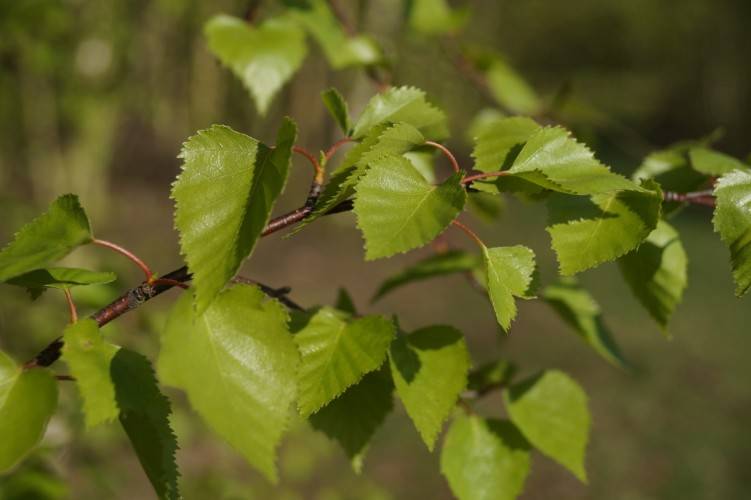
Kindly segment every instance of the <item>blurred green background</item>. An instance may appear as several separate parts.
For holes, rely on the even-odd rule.
[[[454,324],[466,333],[477,362],[499,356],[519,362],[527,370],[555,367],[568,371],[589,391],[594,435],[588,451],[589,486],[579,484],[574,477],[542,456],[536,456],[524,499],[742,499],[751,491],[751,434],[745,429],[751,419],[750,301],[734,299],[727,253],[712,230],[709,210],[702,207],[683,211],[675,220],[690,257],[689,288],[671,326],[672,339],[665,339],[632,297],[612,263],[581,277],[602,305],[607,322],[635,369],[621,372],[603,363],[539,301],[525,302],[509,338],[501,338],[489,305],[459,277],[405,288],[373,307],[368,302],[378,282],[431,250],[366,264],[351,214],[327,218],[292,239],[264,238],[243,273],[274,286],[291,285],[294,299],[304,305],[333,302],[339,286],[349,289],[361,311],[397,313],[405,330],[436,323]],[[184,139],[198,129],[221,122],[264,140],[271,140],[282,115],[290,115],[300,124],[300,145],[322,150],[340,137],[319,101],[319,93],[332,84],[341,90],[357,112],[374,92],[373,84],[356,69],[332,73],[316,48],[292,83],[276,98],[269,117],[259,118],[243,86],[209,55],[200,31],[205,20],[219,12],[243,16],[248,2],[163,0],[27,0],[0,2],[0,242],[64,191],[80,194],[98,236],[123,244],[165,273],[181,263],[171,219],[170,184],[180,167],[176,156]],[[545,96],[567,91],[577,106],[568,125],[620,171],[631,172],[648,151],[723,129],[718,148],[744,158],[751,152],[751,33],[751,3],[747,0],[530,0],[470,1],[473,13],[465,38],[499,49]],[[377,434],[360,477],[354,474],[337,446],[298,421],[283,445],[280,458],[281,486],[272,487],[207,430],[176,392],[170,392],[175,407],[183,490],[186,499],[370,499],[451,498],[436,456],[429,454],[400,407]],[[74,385],[62,386],[62,404],[39,453],[0,482],[0,498],[150,499],[150,487],[118,425],[85,432]],[[376,36],[394,62],[394,82],[422,87],[449,114],[453,136],[449,143],[464,166],[471,165],[466,129],[477,112],[494,104],[456,71],[439,40],[420,37],[406,30],[402,0],[355,0],[341,3],[354,23]],[[1,288],[0,293],[0,347],[22,362],[59,334],[67,319],[63,300],[50,292],[32,306],[23,290]],[[555,261],[546,236],[544,207],[509,200],[500,222],[471,221],[492,244],[528,244],[538,254],[544,283],[555,279]],[[115,341],[155,356],[159,332],[175,291],[106,328]],[[88,247],[69,257],[71,264],[119,271],[120,279],[115,285],[77,292],[76,300],[91,312],[139,280],[138,270],[116,257]],[[309,183],[309,166],[296,158],[293,178],[277,211],[295,208],[304,199]],[[478,407],[488,415],[501,415],[501,400],[491,396]],[[462,235],[448,231],[447,237],[455,246],[466,246]]]

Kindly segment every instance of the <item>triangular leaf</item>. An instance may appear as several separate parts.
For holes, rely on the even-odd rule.
[[[354,301],[349,292],[345,288],[340,288],[337,295],[337,299],[335,304],[335,308],[350,315],[357,315],[356,305],[355,307]]]
[[[204,311],[224,286],[237,272],[244,259],[250,255],[270,216],[273,205],[285,185],[289,168],[291,149],[295,141],[296,129],[291,121],[285,120],[278,134],[276,147],[272,149],[245,135],[234,131],[228,127],[215,125],[192,136],[184,145],[180,156],[184,161],[182,172],[173,186],[172,197],[176,201],[175,224],[180,233],[181,248],[192,273],[197,297],[196,304],[199,312]]]
[[[669,319],[677,305],[681,300],[687,284],[687,271],[688,259],[677,231],[665,221],[660,221],[655,229],[637,249],[619,259],[619,267],[625,280],[636,297],[664,330],[666,330]]]
[[[599,306],[589,292],[582,288],[573,280],[566,281],[549,286],[544,290],[542,297],[575,332],[602,357],[608,362],[620,367],[624,366],[625,362],[617,345],[611,333],[604,323]]]
[[[405,122],[415,127],[426,137],[435,140],[444,138],[449,134],[445,114],[440,110],[427,102],[424,91],[411,87],[391,88],[384,92],[373,97],[364,110],[354,127],[352,136],[358,139],[364,137],[372,128],[385,123]]]
[[[13,241],[0,251],[0,283],[40,268],[45,268],[64,257],[74,249],[91,241],[92,237],[88,218],[80,204],[77,195],[62,195],[54,201],[46,212],[24,226],[16,233]]]
[[[164,383],[183,389],[187,394],[192,406],[216,433],[229,443],[270,480],[276,481],[275,450],[286,427],[290,407],[296,396],[296,377],[299,355],[287,327],[287,313],[278,302],[269,299],[257,288],[239,284],[222,292],[203,315],[195,315],[190,293],[183,294],[168,317],[158,364],[159,377]]]
[[[555,196],[550,198],[548,207],[552,225],[547,228],[563,275],[571,275],[616,259],[635,249],[655,228],[660,217],[661,201],[662,196],[656,184],[647,181],[643,186],[656,191],[625,191],[593,196],[591,199],[581,197]]]
[[[42,439],[48,423],[57,406],[58,389],[56,380],[47,368],[35,368],[24,370],[19,367],[4,353],[0,350],[0,437],[0,473],[7,472],[22,460]]]
[[[736,285],[735,294],[740,297],[745,294],[751,286],[751,172],[736,170],[720,178],[715,187],[716,205],[713,221],[715,231],[719,233],[723,241],[730,251],[733,276]]]
[[[438,186],[431,186],[406,158],[394,156],[388,156],[375,161],[357,186],[357,193],[354,206],[358,227],[362,230],[366,244],[366,260],[386,257],[422,246],[430,242],[442,232],[462,210],[466,201],[466,193],[460,181],[460,174],[455,174]]]
[[[711,149],[706,147],[697,146],[689,150],[689,157],[692,168],[697,171],[704,174],[714,176],[720,176],[728,173],[734,170],[744,170],[748,171],[749,167],[742,162],[730,156]]]
[[[393,408],[393,384],[387,370],[382,369],[366,375],[357,383],[317,412],[308,418],[312,426],[340,444],[350,460],[356,472],[361,472],[364,457],[371,438]]]
[[[395,333],[393,323],[382,316],[368,316],[352,320],[348,315],[330,308],[322,308],[313,315],[307,323],[293,336],[301,355],[301,363],[298,375],[299,397],[299,407],[303,416],[307,416],[315,412],[361,379],[363,375],[377,369],[383,362]]]
[[[471,271],[479,266],[479,260],[476,256],[466,252],[455,250],[430,256],[414,264],[383,282],[373,298],[373,303],[391,292],[407,284],[449,274]]]
[[[483,172],[490,172],[504,170],[511,166],[524,145],[529,139],[533,135],[541,129],[540,125],[530,118],[522,117],[512,117],[508,118],[496,119],[482,127],[481,133],[475,139],[475,144],[472,155],[475,160],[474,168]]]
[[[469,358],[466,343],[460,331],[448,326],[431,326],[416,331],[408,335],[400,335],[392,344],[389,355],[392,376],[399,396],[407,412],[428,448],[432,451],[443,424],[454,408],[461,392],[466,388],[469,365]]]
[[[330,88],[322,93],[322,99],[327,109],[345,135],[348,135],[351,128],[348,106],[342,95],[335,88]]]
[[[457,418],[452,424],[446,436],[441,453],[441,472],[447,479],[453,493],[461,500],[515,500],[521,493],[530,470],[530,445],[515,426],[506,420],[483,419],[477,416],[463,416]]]
[[[587,405],[587,396],[581,387],[563,372],[549,370],[522,382],[515,384],[504,391],[504,398],[510,418],[532,445],[548,456],[568,469],[582,481],[586,482],[584,458],[590,430],[590,417]]]
[[[258,27],[254,27],[241,19],[225,15],[218,15],[209,20],[204,29],[210,50],[241,80],[253,96],[258,111],[262,116],[266,113],[273,97],[298,69],[307,53],[304,32],[293,23],[282,18],[271,18]]]
[[[518,245],[513,247],[483,248],[483,253],[486,269],[488,293],[498,322],[504,330],[508,331],[517,311],[514,297],[525,298],[531,298],[532,294],[530,290],[536,268],[534,251],[524,246]]]

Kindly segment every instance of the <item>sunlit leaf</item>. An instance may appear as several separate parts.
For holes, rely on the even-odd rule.
[[[751,172],[737,170],[721,177],[715,187],[716,207],[713,220],[715,231],[719,233],[723,241],[730,251],[731,263],[734,281],[736,285],[735,292],[739,297],[745,294],[751,286]]]
[[[404,122],[416,128],[427,138],[435,140],[442,139],[448,135],[448,130],[445,113],[426,101],[425,92],[413,87],[395,87],[374,96],[367,105],[354,126],[353,133],[354,138],[362,138],[374,127],[389,122],[393,123]]]
[[[339,92],[335,88],[330,88],[322,93],[322,99],[327,109],[345,135],[348,135],[351,127],[349,112],[347,103]]]
[[[494,309],[497,320],[504,330],[508,331],[512,322],[516,315],[517,309],[514,297],[525,298],[531,298],[532,294],[531,287],[536,266],[535,261],[535,256],[532,250],[520,245],[511,247],[483,248],[483,253],[486,270],[488,292]]]

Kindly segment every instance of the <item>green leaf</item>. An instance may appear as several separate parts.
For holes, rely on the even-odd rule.
[[[618,260],[622,275],[636,297],[664,330],[666,330],[669,319],[677,305],[681,302],[687,283],[687,271],[688,259],[677,231],[666,222],[660,221],[655,229],[637,249]]]
[[[395,290],[410,283],[455,273],[468,272],[478,267],[479,263],[477,256],[462,251],[452,250],[425,258],[384,281],[374,296],[372,302],[376,301]]]
[[[286,311],[276,300],[266,300],[264,293],[254,287],[238,285],[222,292],[204,314],[196,316],[189,293],[183,294],[168,317],[158,364],[158,373],[162,382],[185,390],[192,406],[216,433],[229,443],[270,480],[276,481],[275,450],[286,427],[290,407],[296,396],[296,377],[299,355],[286,325],[288,319]]]
[[[80,204],[77,196],[69,194],[56,199],[46,212],[21,228],[15,235],[14,240],[0,251],[0,283],[40,268],[44,268],[64,257],[77,247],[89,243],[92,239],[91,231],[88,218]]]
[[[257,28],[241,19],[225,15],[217,15],[206,23],[204,30],[210,51],[240,79],[253,96],[258,111],[262,116],[266,113],[274,96],[299,68],[307,52],[304,32],[295,24],[283,18],[270,18]]]
[[[730,251],[732,271],[736,286],[735,293],[739,297],[745,294],[751,286],[751,172],[737,170],[725,175],[720,178],[715,187],[716,207],[713,220],[714,228]]]
[[[569,326],[589,345],[601,356],[607,361],[615,366],[622,367],[626,364],[616,343],[611,333],[604,323],[599,306],[592,296],[572,279],[548,286],[543,292],[542,297]]]
[[[356,472],[361,472],[364,457],[371,439],[393,408],[393,384],[387,371],[382,369],[365,375],[356,385],[350,387],[341,395],[309,417],[312,427],[339,443],[350,460]]]
[[[373,128],[363,140],[349,151],[342,163],[332,174],[316,204],[312,213],[302,221],[291,234],[295,234],[303,228],[355,194],[355,187],[367,170],[371,163],[385,155],[400,155],[425,142],[424,136],[414,127],[406,123],[399,123],[392,126],[381,125]]]
[[[475,144],[472,155],[475,161],[474,169],[484,172],[490,172],[508,169],[513,163],[527,141],[541,129],[540,125],[530,118],[522,117],[511,117],[509,118],[495,119],[491,122],[483,126],[479,134],[475,139]]]
[[[571,471],[581,481],[586,482],[584,458],[589,435],[590,421],[586,394],[578,384],[564,373],[552,369],[510,387],[504,391],[504,398],[510,418],[531,444],[543,453]]]
[[[616,259],[635,249],[655,228],[660,217],[661,201],[662,196],[658,186],[651,181],[645,181],[642,187],[646,188],[645,192],[625,191],[597,195],[590,198],[563,196],[552,196],[548,204],[551,224],[547,229],[558,259],[561,274],[568,276]]]
[[[518,367],[513,363],[503,360],[496,360],[484,364],[478,368],[471,371],[468,378],[468,390],[477,391],[481,393],[495,387],[506,385],[511,381],[518,371]]]
[[[251,253],[270,216],[274,203],[284,187],[289,169],[291,149],[295,141],[296,129],[294,123],[287,119],[279,130],[276,147],[272,149],[245,135],[234,131],[228,127],[215,125],[192,136],[184,145],[180,157],[184,160],[182,172],[173,186],[172,197],[176,201],[175,224],[180,233],[181,248],[192,274],[197,297],[196,304],[199,313],[205,310],[229,280],[234,277],[242,263]]]
[[[694,147],[689,150],[689,158],[692,168],[701,173],[712,176],[720,176],[731,172],[734,170],[744,170],[748,171],[749,167],[742,162],[732,157],[705,147]]]
[[[357,193],[354,205],[358,227],[362,230],[366,244],[366,259],[371,260],[389,256],[423,246],[443,232],[462,210],[466,201],[466,193],[461,183],[461,174],[455,174],[438,186],[430,185],[418,171],[404,157],[388,156],[373,162],[357,186]]]
[[[160,391],[150,363],[146,358],[139,354],[104,341],[95,322],[90,319],[85,319],[67,327],[64,333],[63,357],[75,379],[83,399],[87,428],[118,418],[127,434],[143,468],[160,499],[175,499],[180,498],[177,482],[178,474],[175,458],[177,443],[169,424],[170,406],[169,401]]]
[[[483,247],[483,253],[486,270],[488,293],[495,312],[497,321],[507,333],[511,324],[518,311],[513,297],[526,298],[532,298],[531,287],[536,266],[534,252],[525,246],[517,245],[518,246],[491,248]]]
[[[471,212],[480,219],[488,223],[496,222],[503,214],[506,207],[506,203],[503,197],[485,192],[468,192],[468,206]]]
[[[391,346],[389,357],[392,376],[399,396],[407,412],[429,450],[433,450],[435,442],[444,422],[454,409],[460,394],[466,388],[469,365],[469,356],[463,334],[450,326],[431,326],[416,331],[411,334],[398,336]]]
[[[348,135],[351,128],[348,106],[342,95],[334,88],[330,88],[322,93],[322,99],[327,109],[345,135]]]
[[[307,417],[335,398],[362,378],[365,374],[377,369],[385,360],[389,345],[395,334],[395,330],[392,322],[381,316],[368,316],[356,319],[352,319],[346,314],[327,307],[319,310],[312,316],[304,327],[295,333],[294,339],[301,354],[301,362],[298,374],[299,398],[298,402],[301,414]]]
[[[663,190],[681,193],[695,191],[707,183],[707,177],[693,169],[688,158],[688,150],[697,144],[692,142],[688,144],[677,144],[663,150],[654,152],[647,156],[640,167],[631,175],[634,180],[652,179],[658,183]],[[667,215],[678,210],[685,204],[676,202],[665,202],[663,206],[663,213]]]
[[[337,309],[351,315],[357,315],[356,307],[352,298],[348,291],[344,288],[340,288],[338,292],[337,299],[335,305],[335,309]]]
[[[516,158],[508,173],[551,190],[570,194],[589,195],[607,193],[620,190],[645,191],[631,181],[611,171],[594,158],[594,154],[584,145],[571,138],[568,131],[559,127],[547,127],[539,130],[531,135]]]
[[[379,46],[371,37],[363,35],[348,36],[325,0],[286,0],[285,3],[291,8],[290,15],[300,23],[320,45],[329,62],[334,69],[340,69],[348,66],[359,65],[371,65],[380,62],[383,57]]]
[[[6,283],[27,288],[32,294],[37,296],[46,288],[68,289],[78,286],[104,284],[111,283],[117,279],[117,274],[110,272],[98,272],[81,269],[50,267],[52,268],[34,270],[8,280]]]
[[[453,493],[461,500],[514,500],[522,493],[525,482],[530,470],[530,445],[515,426],[506,420],[485,419],[475,416],[462,416],[455,419],[448,432],[441,453],[441,472],[447,479]]]
[[[68,365],[71,374],[76,380],[76,384],[82,396],[86,426],[90,428],[102,423],[116,419],[119,415],[115,392],[115,387],[111,378],[110,371],[112,360],[120,348],[112,344],[105,342],[99,331],[97,323],[91,319],[83,319],[67,327],[64,332],[63,359]]]
[[[57,406],[58,393],[56,380],[47,368],[20,369],[4,352],[0,351],[0,435],[2,439],[0,446],[0,474],[9,471],[25,457],[42,439],[48,423]]]
[[[405,122],[415,127],[427,138],[437,140],[445,138],[448,134],[448,128],[445,113],[427,102],[425,92],[413,87],[395,87],[374,96],[367,105],[354,127],[352,136],[357,139],[364,137],[372,128],[385,123]]]
[[[171,412],[169,400],[161,393],[152,366],[146,357],[127,349],[120,349],[111,360],[110,372],[116,391],[116,400],[120,410],[119,419],[128,436],[142,466],[160,499],[175,500],[181,498],[178,487],[178,473],[175,455],[178,448],[176,438],[170,426],[169,419]]]
[[[446,0],[413,0],[411,3],[410,15],[409,19],[411,27],[417,31],[429,35],[434,35],[455,32],[464,26],[468,19],[469,10],[463,9],[453,10]]]

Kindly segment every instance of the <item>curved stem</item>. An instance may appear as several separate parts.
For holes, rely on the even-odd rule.
[[[355,140],[349,137],[345,137],[337,141],[325,152],[324,156],[327,163],[333,155],[344,145],[351,142],[355,142]]]
[[[76,306],[74,302],[69,288],[64,288],[63,291],[67,302],[69,307],[71,322],[71,324],[78,322],[78,315]]]
[[[145,275],[147,283],[148,282],[152,281],[154,274],[146,263],[134,254],[126,249],[108,241],[98,239],[94,239],[91,243],[112,250],[126,257],[138,266],[142,270]]]
[[[467,185],[478,180],[482,180],[483,179],[499,177],[508,175],[508,171],[498,171],[496,172],[484,173],[472,175],[465,178],[460,182],[464,185]]]
[[[487,247],[486,246],[479,236],[467,226],[457,220],[452,220],[451,224],[460,229],[476,243],[483,249]]]
[[[55,378],[56,380],[61,381],[74,381],[76,380],[73,376],[69,375],[56,375]]]
[[[314,168],[315,172],[315,182],[322,183],[324,178],[324,171],[320,164],[313,154],[303,148],[298,146],[293,146],[292,151],[303,156],[311,163]]]
[[[439,143],[432,141],[426,141],[425,144],[432,146],[440,150],[449,160],[453,169],[456,173],[460,173],[461,169],[455,157],[451,151],[443,145]]]

